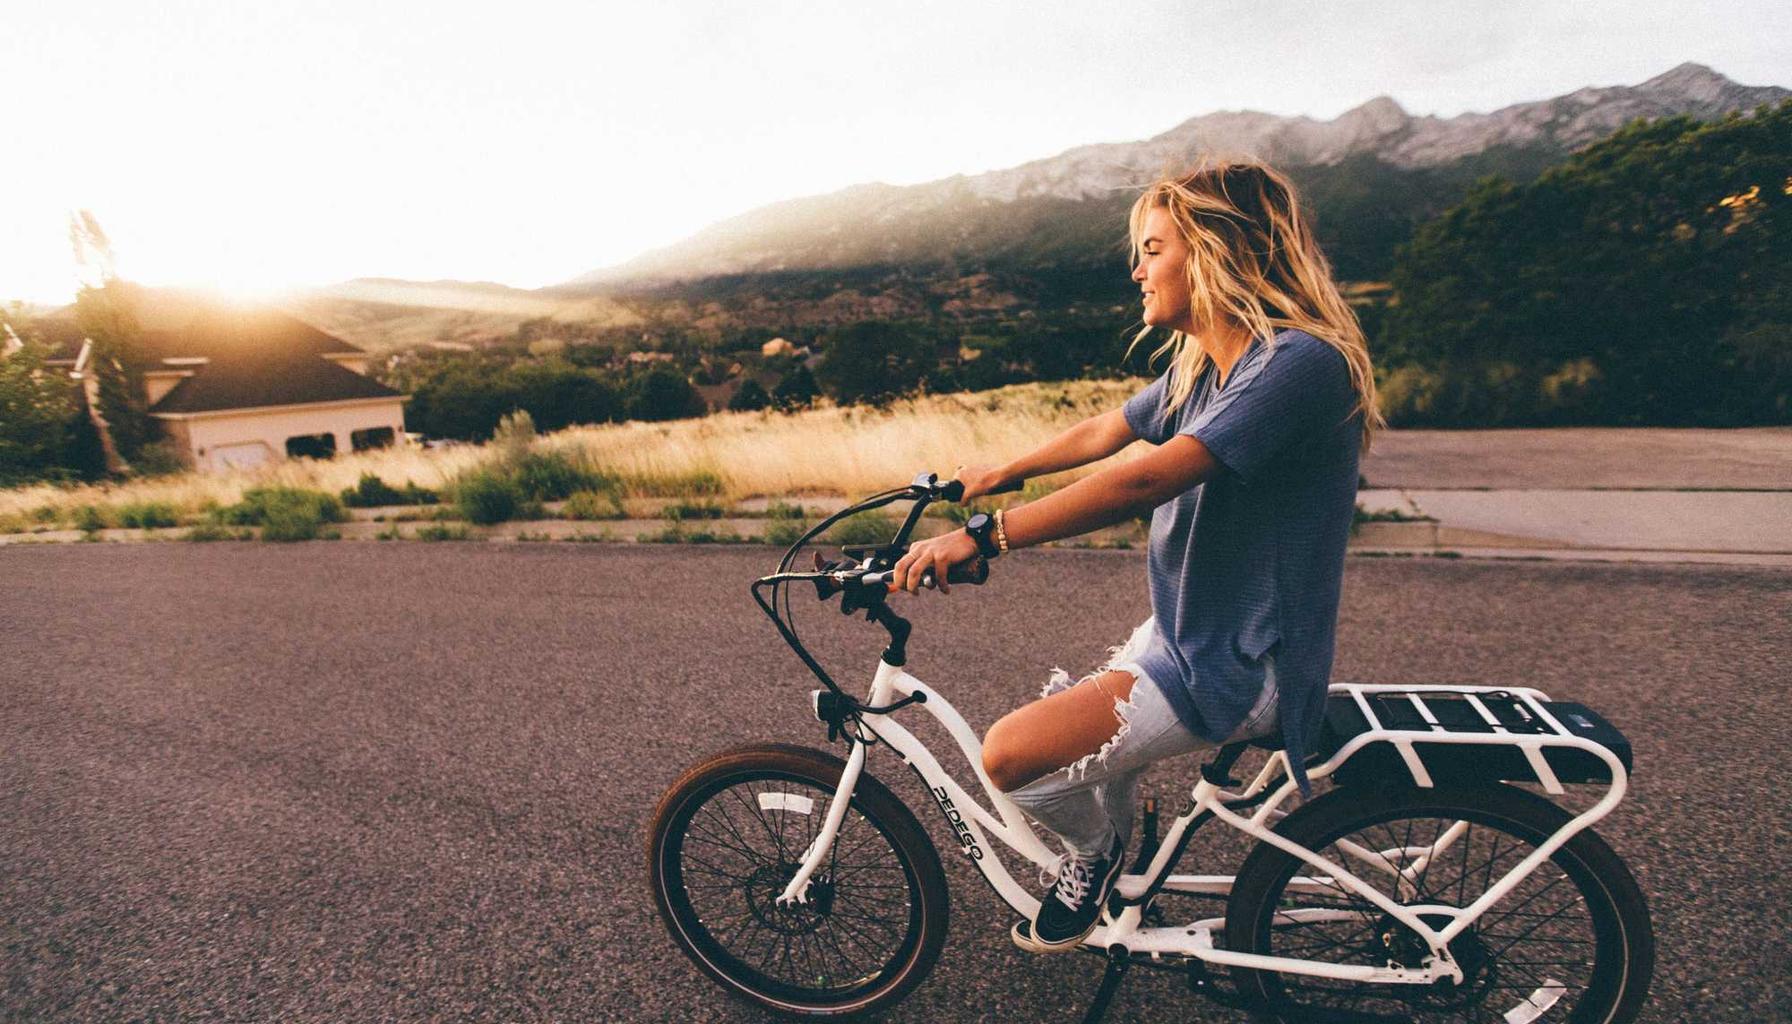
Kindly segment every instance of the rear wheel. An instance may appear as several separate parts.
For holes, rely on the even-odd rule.
[[[862,773],[830,856],[811,880],[808,903],[780,907],[777,902],[823,822],[844,767],[842,760],[819,751],[784,744],[743,748],[717,756],[687,772],[662,799],[649,826],[649,868],[656,903],[675,941],[706,974],[737,996],[783,1014],[827,1017],[867,1012],[896,1002],[921,981],[936,961],[947,932],[948,896],[937,853],[911,812],[878,781]]]
[[[1560,1021],[1620,1024],[1636,1017],[1652,975],[1654,947],[1647,907],[1633,877],[1615,853],[1589,829],[1578,833],[1448,945],[1465,978],[1460,985],[1421,986],[1362,983],[1275,971],[1234,970],[1240,991],[1271,1019],[1293,1022],[1347,1021],[1504,1022]],[[1287,817],[1276,831],[1344,867],[1400,905],[1440,908],[1421,917],[1436,928],[1454,919],[1451,910],[1474,902],[1572,817],[1555,804],[1520,789],[1498,786],[1458,790],[1336,791]],[[1227,909],[1227,946],[1232,950],[1352,965],[1420,967],[1429,950],[1419,936],[1385,911],[1289,854],[1263,843],[1244,862]]]

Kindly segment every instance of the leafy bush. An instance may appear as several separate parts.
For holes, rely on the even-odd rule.
[[[728,409],[732,411],[757,411],[767,408],[771,403],[771,397],[757,380],[749,377],[742,382],[728,403]]]
[[[111,525],[107,512],[94,505],[83,505],[76,510],[73,517],[73,522],[76,528],[87,533],[94,533]]]
[[[915,390],[932,363],[934,340],[923,332],[912,331],[888,322],[872,321],[852,325],[837,332],[830,338],[816,377],[828,394],[842,404],[858,402],[884,403]]]
[[[578,491],[615,489],[617,482],[613,477],[587,469],[562,452],[527,452],[515,460],[511,467],[519,492],[527,498],[538,501],[552,501],[566,499]]]
[[[847,545],[885,544],[894,537],[897,525],[888,515],[874,511],[852,516],[836,524],[827,531],[826,537],[833,544]]]
[[[427,542],[464,541],[469,539],[469,530],[463,525],[457,525],[436,523],[418,529],[414,535],[415,539]]]
[[[766,508],[766,517],[772,519],[792,519],[799,520],[804,518],[806,514],[804,507],[800,504],[792,504],[781,501],[772,501]]]
[[[171,475],[189,470],[183,447],[171,438],[144,444],[130,460],[132,469],[138,477],[149,477]]]
[[[821,392],[813,374],[806,366],[799,364],[775,384],[772,394],[772,404],[780,411],[789,412],[807,408],[812,405]]]
[[[706,501],[697,502],[685,501],[678,501],[669,504],[662,509],[662,516],[674,522],[695,519],[720,519],[725,515],[726,509],[718,503]]]
[[[617,493],[613,491],[580,490],[569,497],[561,512],[562,517],[571,520],[601,520],[626,518],[626,512]]]
[[[135,528],[162,528],[177,526],[178,519],[175,509],[171,504],[163,502],[133,502],[122,506],[116,511],[121,526]]]
[[[762,535],[764,542],[787,548],[797,542],[808,529],[808,524],[798,520],[784,519],[774,519],[767,523]]]
[[[363,472],[354,487],[342,489],[340,499],[345,506],[352,508],[368,508],[388,506],[433,504],[440,500],[436,492],[407,481],[403,489],[393,488],[377,475],[369,472]]]
[[[479,525],[488,525],[509,520],[514,517],[525,498],[515,481],[504,473],[480,467],[463,474],[456,481],[454,487],[455,502],[462,518]]]
[[[708,411],[705,402],[689,382],[683,372],[670,367],[656,365],[639,375],[631,384],[626,408],[629,418],[648,421],[658,421],[702,416]]]
[[[349,516],[338,497],[322,492],[283,486],[270,486],[248,489],[237,504],[218,510],[215,515],[222,524],[266,527],[278,521],[283,528],[292,524],[309,521],[315,527],[327,523],[344,522]]]

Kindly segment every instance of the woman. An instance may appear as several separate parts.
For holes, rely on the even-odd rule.
[[[1060,671],[1039,699],[1003,717],[986,736],[982,766],[993,783],[1064,840],[1068,850],[1035,919],[1015,925],[1015,942],[1033,951],[1071,950],[1092,931],[1124,857],[1138,775],[1153,760],[1280,730],[1302,792],[1308,791],[1303,762],[1315,741],[1330,672],[1344,553],[1355,506],[1359,453],[1379,421],[1369,357],[1359,325],[1335,285],[1287,179],[1260,163],[1219,163],[1147,187],[1130,212],[1133,279],[1141,285],[1145,328],[1171,332],[1154,354],[1171,356],[1165,373],[1117,409],[1078,424],[1034,452],[999,468],[975,467],[963,473],[965,502],[1025,479],[1101,460],[1142,439],[1154,449],[998,517],[994,548],[1012,550],[1085,533],[1153,509],[1148,562],[1152,615],[1105,666],[1074,684]],[[925,571],[944,581],[949,566],[978,557],[980,542],[963,529],[915,544],[894,569],[893,585],[918,592]]]

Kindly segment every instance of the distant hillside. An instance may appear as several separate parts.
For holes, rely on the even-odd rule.
[[[527,337],[533,320],[554,332],[618,345],[681,334],[715,338],[755,331],[813,331],[869,319],[970,323],[1040,314],[1106,319],[1133,310],[1135,291],[1125,273],[1125,212],[1143,182],[1207,153],[1261,156],[1286,170],[1306,194],[1323,246],[1345,281],[1385,281],[1397,246],[1411,238],[1415,227],[1463,199],[1471,182],[1493,173],[1521,183],[1631,120],[1685,114],[1708,119],[1792,97],[1787,88],[1740,85],[1707,67],[1688,63],[1635,86],[1589,87],[1551,99],[1448,118],[1410,115],[1389,97],[1378,97],[1330,121],[1239,111],[1205,114],[1139,142],[1085,146],[1013,168],[910,186],[871,184],[773,204],[711,226],[681,242],[545,290],[525,291],[484,283],[359,280],[307,294],[288,307],[318,327],[377,352],[442,341],[476,344]]]
[[[1378,97],[1328,122],[1239,110],[1202,115],[1144,141],[1086,146],[1018,167],[904,187],[870,184],[766,206],[712,226],[674,245],[569,281],[564,291],[653,286],[704,278],[852,268],[903,267],[962,272],[1113,265],[1122,252],[1123,212],[1141,185],[1164,171],[1185,166],[1203,154],[1256,155],[1290,171],[1311,197],[1321,233],[1343,278],[1362,279],[1385,276],[1394,245],[1409,235],[1412,226],[1459,199],[1467,183],[1489,172],[1523,179],[1635,118],[1688,114],[1707,118],[1792,96],[1786,88],[1741,86],[1707,67],[1689,63],[1635,86],[1591,87],[1552,99],[1448,118],[1409,115],[1391,97]]]
[[[290,312],[318,328],[373,352],[389,352],[440,342],[477,345],[513,337],[526,322],[543,320],[586,327],[594,333],[642,324],[642,316],[627,304],[598,294],[574,297],[517,289],[489,282],[467,283],[451,281],[417,282],[375,278],[354,280],[294,297],[285,304]]]

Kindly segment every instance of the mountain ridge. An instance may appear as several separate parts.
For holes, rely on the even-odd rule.
[[[1189,164],[1201,154],[1257,157],[1283,168],[1331,167],[1367,154],[1403,172],[1436,169],[1498,149],[1538,151],[1558,159],[1636,119],[1688,114],[1704,118],[1782,100],[1792,92],[1777,86],[1742,86],[1705,65],[1686,62],[1636,85],[1589,86],[1561,96],[1447,117],[1409,114],[1392,96],[1376,96],[1329,120],[1226,109],[1192,117],[1154,136],[1139,141],[1087,144],[1008,168],[903,186],[866,182],[823,194],[778,201],[715,223],[678,242],[550,287],[556,291],[585,291],[605,285],[639,286],[725,275],[935,261],[952,254],[915,242],[854,253],[829,240],[855,227],[878,233],[943,219],[949,251],[953,227],[968,242],[963,216],[988,215],[990,206],[1030,200],[1102,201],[1133,193],[1160,174]]]

